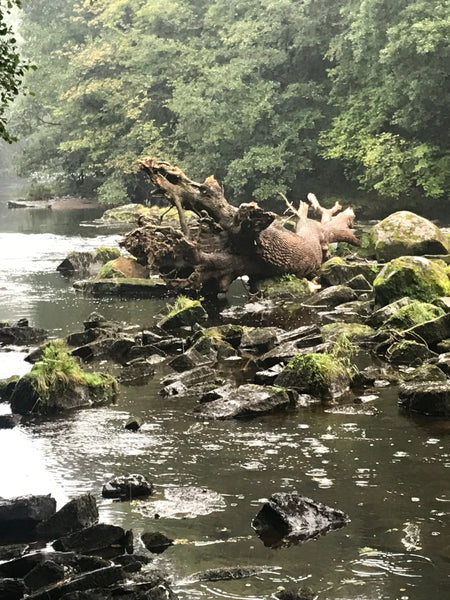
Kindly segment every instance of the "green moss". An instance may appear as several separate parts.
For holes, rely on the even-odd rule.
[[[116,248],[104,246],[100,246],[94,253],[94,260],[101,263],[105,264],[116,259],[120,257],[120,249]]]
[[[441,308],[429,303],[422,302],[418,300],[414,300],[412,303],[400,308],[382,325],[382,328],[389,328],[401,330],[405,330],[409,328],[437,318],[444,315],[445,311]]]
[[[306,354],[298,354],[291,359],[287,365],[287,369],[295,372],[301,376],[308,388],[312,394],[321,396],[326,395],[330,387],[333,378],[343,377],[347,377],[347,369],[342,363],[330,354],[318,353],[308,353]]]
[[[170,308],[167,316],[172,317],[179,312],[195,307],[202,307],[200,300],[190,298],[186,296],[181,295],[176,298],[174,304]]]
[[[371,335],[375,333],[374,329],[367,325],[357,323],[335,322],[324,325],[320,330],[325,341],[335,343],[340,338],[344,339],[345,338],[349,341],[357,340]]]
[[[262,281],[258,286],[258,290],[266,297],[272,298],[297,298],[311,294],[310,293],[309,285],[307,280],[303,278],[299,278],[292,274],[285,274],[280,277]]]
[[[122,272],[115,268],[115,259],[109,261],[103,265],[98,274],[95,278],[95,280],[108,279],[125,278],[125,276]]]

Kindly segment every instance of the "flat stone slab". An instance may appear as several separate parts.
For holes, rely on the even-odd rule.
[[[84,293],[95,297],[114,296],[133,298],[159,298],[174,295],[162,280],[123,278],[117,279],[105,279],[94,281],[87,280],[74,282],[74,288]]]

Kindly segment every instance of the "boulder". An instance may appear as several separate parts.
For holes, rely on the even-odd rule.
[[[294,275],[288,274],[275,279],[268,279],[258,283],[258,290],[264,298],[267,298],[274,302],[289,300],[293,300],[298,301],[310,295],[311,292],[310,283],[306,278],[299,278]]]
[[[21,419],[19,415],[13,414],[2,414],[4,415],[0,415],[0,430],[3,429],[11,429],[15,427],[19,424]]]
[[[164,377],[161,381],[164,386],[160,393],[163,396],[181,395],[186,393],[188,389],[198,384],[203,384],[207,382],[215,381],[216,377],[216,373],[211,367],[204,365],[182,373],[176,374],[171,374]]]
[[[123,553],[124,549],[128,551],[132,552],[132,534],[130,531],[126,532],[123,528],[116,526],[104,524],[97,524],[57,539],[53,544],[54,549],[59,551],[66,552],[72,551],[76,552],[98,554],[110,549],[114,549],[115,554]]]
[[[253,384],[246,384],[233,389],[223,397],[214,400],[195,408],[194,411],[196,417],[204,419],[221,419],[244,418],[251,418],[281,410],[286,410],[295,407],[296,402],[294,397],[285,390],[281,388],[268,386],[261,386]]]
[[[273,327],[249,327],[244,329],[240,345],[240,351],[245,352],[260,354],[266,353],[274,347],[278,340],[278,330]]]
[[[448,380],[445,374],[436,364],[424,364],[406,373],[403,377],[403,381],[406,382],[429,381],[428,382],[444,381]]]
[[[399,389],[399,405],[406,410],[430,416],[445,417],[450,417],[450,381],[437,382],[423,381],[413,382],[403,383]]]
[[[433,304],[428,303],[417,300],[412,300],[411,302],[399,308],[385,320],[382,326],[383,328],[394,329],[402,331],[438,318],[443,316],[445,313],[443,309],[438,307]]]
[[[440,354],[436,362],[436,366],[438,366],[443,372],[447,377],[450,377],[450,352]]]
[[[12,376],[8,378],[0,380],[0,402],[9,402],[17,382],[21,378],[18,376]]]
[[[25,585],[23,581],[14,579],[4,578],[6,579],[0,579],[0,598],[3,600],[20,600],[24,597],[25,591]]]
[[[158,326],[165,330],[170,330],[182,327],[194,325],[206,319],[207,318],[207,314],[199,301],[183,297],[179,297],[168,314],[159,321]]]
[[[14,560],[11,560],[0,565],[0,575],[12,578],[23,578],[37,566],[49,561],[68,568],[75,573],[87,572],[108,566],[110,563],[98,557],[81,555],[71,552],[51,552],[46,550],[28,554]]]
[[[120,250],[117,248],[108,247],[104,246],[92,251],[73,251],[58,265],[57,270],[65,275],[71,275],[76,272],[79,273],[88,274],[92,276],[97,274],[103,266],[110,261],[117,259],[120,255]]]
[[[351,323],[338,321],[336,322],[327,324],[322,327],[321,330],[322,337],[325,343],[332,344],[341,336],[345,336],[354,343],[362,342],[369,339],[376,332],[373,328],[367,325],[358,323]]]
[[[414,256],[402,256],[391,261],[385,265],[373,283],[376,303],[380,307],[407,296],[425,302],[431,302],[435,299],[450,293],[450,282],[448,276],[448,267],[443,261]]]
[[[167,548],[173,545],[173,540],[169,538],[163,534],[159,532],[145,532],[141,535],[141,539],[145,547],[151,552],[156,554],[160,554],[164,552]]]
[[[450,337],[450,312],[441,316],[410,328],[404,333],[409,337],[416,339],[421,339],[431,347],[435,348],[439,342],[449,337]]]
[[[372,228],[371,237],[377,260],[382,261],[388,261],[403,256],[443,255],[449,253],[448,241],[444,233],[432,222],[409,211],[398,211],[389,216]]]
[[[313,306],[317,308],[322,307],[334,307],[347,302],[353,301],[357,299],[357,295],[355,291],[346,285],[335,285],[324,289],[314,295],[307,298],[303,303],[307,306]]]
[[[402,340],[404,341],[396,342],[389,346],[386,352],[386,358],[392,363],[398,365],[406,365],[415,366],[422,363],[423,361],[438,357],[437,355],[430,350],[426,345],[412,340]]]
[[[63,600],[177,600],[178,596],[174,593],[169,584],[162,574],[155,570],[146,571],[145,582],[133,583],[135,582],[127,582],[123,584],[111,586],[106,589],[104,588],[89,589],[88,591],[80,591],[65,593]]]
[[[64,579],[66,571],[65,571],[64,566],[58,564],[50,560],[48,560],[36,565],[24,578],[24,582],[28,590],[32,592],[41,588],[49,586]]]
[[[369,285],[369,289],[371,289],[371,285],[377,273],[378,267],[376,262],[358,261],[359,262],[347,261],[341,257],[335,256],[323,263],[319,271],[319,277],[323,286],[336,286],[344,284],[348,285],[350,281],[358,277],[358,281],[362,281],[361,276]],[[356,289],[352,285],[352,289]]]
[[[154,363],[147,358],[136,358],[123,366],[117,378],[120,383],[125,384],[142,384],[147,382],[155,373]]]
[[[101,298],[106,296],[129,298],[161,298],[169,296],[171,292],[163,281],[159,279],[133,278],[124,278],[114,279],[98,279],[85,280],[74,282],[73,287],[86,295]]]
[[[99,515],[95,497],[90,494],[85,494],[70,501],[48,519],[38,524],[36,528],[36,534],[39,539],[54,539],[88,527],[96,523]]]
[[[18,537],[12,541],[19,541],[23,537],[28,538],[34,535],[34,531],[37,524],[50,518],[56,512],[56,500],[49,495],[31,495],[7,499],[0,499],[0,540],[3,534],[7,538],[13,536]]]
[[[401,308],[406,306],[414,302],[413,298],[404,297],[400,299],[385,305],[374,310],[372,312],[368,317],[367,323],[371,326],[375,328],[379,328]]]
[[[197,351],[195,347],[192,347],[182,354],[174,358],[168,363],[171,368],[178,372],[182,372],[191,370],[196,367],[211,364],[212,360],[208,356],[204,356]]]
[[[342,527],[349,521],[349,517],[339,509],[332,508],[303,496],[296,491],[289,493],[274,493],[263,506],[251,524],[266,546],[274,547],[287,546],[320,536],[330,530]]]
[[[130,475],[116,477],[105,484],[102,489],[102,496],[105,498],[116,498],[122,500],[130,500],[135,498],[151,496],[153,492],[153,484],[149,482],[140,474],[132,474]]]
[[[0,345],[16,345],[20,346],[27,345],[38,344],[45,340],[48,336],[48,333],[45,329],[30,327],[27,319],[20,319],[14,326],[6,322],[0,322]]]

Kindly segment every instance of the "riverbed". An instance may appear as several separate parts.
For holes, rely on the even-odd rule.
[[[377,414],[335,414],[321,407],[247,421],[196,421],[189,412],[191,404],[176,398],[163,398],[159,394],[164,367],[159,367],[153,379],[143,386],[122,386],[115,406],[83,410],[48,421],[31,423],[9,430],[0,430],[0,496],[9,497],[32,493],[52,493],[60,505],[85,491],[97,497],[101,521],[133,529],[138,546],[140,532],[161,531],[176,543],[153,561],[168,573],[181,600],[218,598],[268,600],[280,586],[290,589],[308,586],[322,599],[423,600],[446,598],[450,593],[450,470],[449,421],[403,415],[397,407],[397,388],[380,379],[369,402]],[[73,289],[73,281],[57,273],[56,267],[70,251],[94,249],[102,245],[117,245],[124,232],[95,224],[99,210],[8,210],[6,204],[10,192],[6,186],[0,199],[0,320],[12,323],[25,316],[33,326],[46,328],[54,338],[79,330],[92,310],[131,326],[150,327],[166,301],[84,297]],[[307,543],[276,550],[263,546],[250,525],[266,498],[276,492],[293,490],[346,512],[351,520],[347,526]],[[155,484],[155,494],[147,501],[115,502],[101,498],[101,487],[113,476],[139,472]],[[251,578],[225,582],[197,582],[190,575],[208,568],[264,565],[263,572]],[[30,369],[22,348],[0,353],[0,378],[23,373]],[[130,417],[138,417],[144,424],[139,432],[126,431],[124,425]],[[227,302],[245,301],[233,292]]]

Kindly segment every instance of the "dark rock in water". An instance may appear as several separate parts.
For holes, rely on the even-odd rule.
[[[124,384],[143,383],[153,376],[155,372],[152,362],[145,358],[137,358],[123,366],[117,378],[119,382]]]
[[[119,556],[114,557],[113,562],[123,567],[125,571],[130,572],[135,572],[141,570],[142,566],[148,564],[151,560],[148,556],[137,554],[124,554]]]
[[[346,302],[349,302],[357,299],[357,295],[355,291],[349,287],[344,285],[336,285],[324,289],[308,298],[303,302],[307,306],[313,306],[317,307],[321,306],[332,307],[337,306]]]
[[[38,344],[45,340],[48,336],[48,332],[46,330],[38,328],[30,327],[26,319],[20,319],[15,326],[8,323],[0,323],[0,344],[7,345],[23,345]]]
[[[0,545],[0,562],[7,561],[20,557],[24,554],[28,547],[28,544],[11,544],[7,545]]]
[[[24,583],[20,580],[12,579],[0,579],[0,598],[3,600],[19,600],[23,598],[25,591],[25,587]]]
[[[253,328],[246,328],[243,333],[240,345],[240,350],[243,352],[247,352],[261,354],[266,353],[274,347],[278,340],[278,330],[273,327],[255,327]]]
[[[266,386],[260,386],[253,384],[247,384],[233,389],[223,397],[204,404],[193,410],[198,418],[213,419],[251,418],[277,411],[294,408],[296,404],[296,399],[285,390],[281,388]]]
[[[120,256],[120,252],[119,248],[102,247],[98,249],[90,251],[76,251],[70,252],[66,258],[58,265],[56,270],[67,275],[77,272],[93,276],[98,274],[102,266],[108,262],[118,258]]]
[[[160,298],[168,296],[170,291],[164,282],[151,279],[139,278],[125,278],[89,280],[79,281],[74,283],[73,287],[87,295],[95,297],[104,297],[109,296],[129,298]]]
[[[434,353],[424,344],[419,343],[415,341],[404,340],[393,344],[386,350],[386,357],[391,363],[399,365],[409,365],[414,366],[432,358],[437,358],[437,355]]]
[[[39,539],[54,539],[88,527],[96,523],[99,515],[95,497],[89,493],[72,500],[66,504],[58,511],[48,519],[38,524],[36,528],[36,534]]]
[[[184,372],[203,365],[211,364],[211,360],[205,357],[201,354],[194,348],[191,348],[184,353],[178,356],[173,359],[169,362],[169,366],[173,369],[179,372]]]
[[[163,553],[167,548],[173,545],[173,540],[169,538],[163,534],[159,532],[144,532],[141,536],[142,541],[147,549],[151,552],[157,554]]]
[[[420,366],[405,374],[403,378],[404,382],[412,382],[425,381],[429,382],[442,381],[448,380],[445,374],[437,365],[428,363]]]
[[[349,517],[343,512],[302,496],[296,492],[289,493],[277,493],[271,496],[261,509],[251,524],[266,546],[273,547],[287,546],[305,541],[323,534],[332,529],[340,528],[349,521]]]
[[[274,598],[278,600],[313,600],[316,598],[316,594],[309,588],[301,588],[298,590],[289,590],[285,589],[278,591],[274,594]]]
[[[26,555],[4,563],[0,565],[0,575],[13,578],[23,578],[38,565],[50,561],[56,564],[68,567],[72,570],[77,573],[85,572],[109,566],[109,562],[97,557],[87,556],[82,555],[71,552],[53,552],[41,551]]]
[[[430,347],[434,348],[438,343],[447,338],[450,337],[450,312],[438,318],[428,321],[419,325],[417,325],[406,331],[406,335],[410,336],[414,339],[420,339],[427,343]]]
[[[10,399],[17,383],[20,378],[19,376],[13,376],[6,379],[0,380],[0,401],[6,402],[10,401]]]
[[[399,402],[400,406],[409,411],[431,416],[446,417],[450,417],[450,381],[438,382],[420,381],[422,382],[415,382],[403,383],[399,389]]]
[[[49,518],[55,513],[56,507],[56,500],[49,495],[32,495],[6,499],[0,499],[0,540],[4,535],[7,539],[13,536],[12,541],[20,541],[23,537],[28,538],[34,535],[34,529],[38,523]]]
[[[248,578],[261,573],[273,571],[273,567],[261,566],[248,566],[244,567],[217,568],[205,570],[191,575],[189,579],[195,581],[224,581]]]
[[[102,334],[102,329],[93,327],[84,330],[86,331],[77,332],[70,334],[66,337],[66,341],[68,345],[74,347],[83,346],[88,344],[94,341],[99,338]]]
[[[110,587],[107,589],[90,589],[85,592],[81,591],[65,594],[63,600],[177,600],[177,596],[174,593],[169,584],[159,572],[155,570],[146,572],[146,579],[144,583],[126,583],[118,586]]]
[[[159,393],[164,396],[182,395],[186,393],[192,386],[211,381],[214,381],[216,377],[215,371],[209,366],[205,365],[193,369],[179,374],[170,374],[162,379],[162,383],[165,387]]]
[[[132,475],[116,477],[104,485],[102,491],[102,496],[106,498],[117,498],[123,500],[130,500],[134,498],[150,496],[153,492],[153,484],[149,483],[141,474],[130,474]]]
[[[138,431],[141,427],[141,423],[139,419],[132,418],[134,419],[130,419],[125,425],[125,429],[129,430],[130,431]]]
[[[142,359],[146,358],[150,359],[156,355],[166,357],[166,352],[158,348],[154,345],[145,345],[141,346],[139,345],[135,345],[129,350],[128,357],[128,361],[131,362],[138,359]]]
[[[255,372],[255,383],[261,385],[272,385],[277,377],[283,369],[283,366],[280,364],[276,364],[268,369],[261,371]]]
[[[192,301],[188,305],[180,310],[177,310],[174,314],[170,313],[159,321],[158,326],[165,330],[170,330],[177,329],[181,327],[190,326],[205,320],[207,317],[207,313],[201,305],[199,301]]]
[[[29,591],[34,591],[62,580],[65,576],[65,570],[63,566],[49,560],[36,565],[24,578],[24,582]]]
[[[78,576],[67,582],[61,584],[57,584],[42,591],[29,596],[30,600],[57,600],[72,592],[89,590],[97,588],[102,589],[110,587],[127,576],[121,566],[109,566],[104,568],[89,572]]]
[[[5,415],[0,415],[0,429],[11,429],[17,426],[20,422],[20,417],[19,415],[11,414],[3,414]]]
[[[71,551],[104,555],[104,551],[113,548],[116,555],[123,553],[124,549],[132,551],[132,539],[130,539],[130,532],[126,532],[123,528],[116,526],[104,524],[98,524],[60,538],[53,543],[55,550],[66,552]]]

